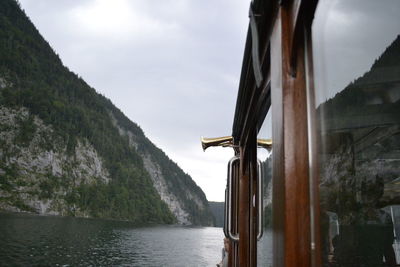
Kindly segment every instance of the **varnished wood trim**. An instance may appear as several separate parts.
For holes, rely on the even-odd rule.
[[[285,266],[290,267],[309,267],[311,263],[310,260],[310,219],[309,186],[308,153],[307,110],[306,104],[307,102],[304,65],[303,43],[299,41],[296,48],[298,52],[296,55],[296,76],[292,77],[292,72],[290,64],[290,45],[288,36],[292,35],[290,23],[290,16],[289,11],[282,7],[282,59],[284,63],[282,66],[283,114],[284,158],[285,200],[286,205],[285,224],[285,232],[286,236],[285,249]]]
[[[278,14],[274,27],[271,39],[271,64],[274,68],[271,68],[271,96],[272,118],[272,128],[273,150],[272,158],[273,168],[273,172],[272,181],[273,185],[272,192],[272,211],[273,245],[273,266],[285,266],[285,211],[286,207],[285,198],[285,184],[283,164],[284,159],[283,126],[283,117],[282,104],[283,100],[282,91],[282,72],[281,25],[280,14]]]
[[[311,266],[310,188],[309,177],[307,115],[307,97],[305,80],[306,72],[304,63],[304,25],[310,25],[315,8],[317,0],[286,0],[281,8],[277,8],[277,1],[259,1],[254,2],[266,19],[258,21],[261,34],[262,67],[263,75],[271,69],[271,82],[270,98],[272,99],[273,143],[273,266]],[[252,183],[252,154],[255,149],[250,145],[253,141],[253,130],[257,128],[257,124],[260,118],[260,107],[267,80],[261,88],[256,88],[251,66],[250,47],[249,35],[246,45],[232,135],[235,139],[235,144],[240,146],[241,163],[239,178],[238,229],[240,236],[247,240],[239,243],[238,251],[240,266],[255,266],[254,260],[256,247],[253,243],[254,212],[251,206],[251,196],[249,187]],[[271,68],[268,54],[271,39]],[[270,13],[262,13],[263,7]]]
[[[246,158],[241,147],[240,169],[239,186],[239,266],[247,267],[251,265],[249,261],[250,257],[250,214],[249,205],[250,183],[250,174],[248,162],[244,159]]]
[[[284,6],[287,11],[288,9],[288,15],[289,20],[288,21],[290,29],[290,35],[287,36],[289,40],[290,54],[289,60],[290,64],[290,72],[292,76],[296,76],[296,62],[298,50],[297,50],[299,42],[302,42],[304,33],[304,26],[305,24],[309,25],[312,21],[318,0],[292,0],[286,2]]]
[[[311,247],[309,187],[307,105],[307,100],[304,61],[304,44],[299,41],[296,45],[297,54],[295,70],[296,76],[292,75],[290,60],[291,52],[290,36],[292,36],[291,17],[291,12],[289,8],[282,7],[278,15],[277,25],[275,27],[273,40],[271,44],[272,60],[271,64],[275,67],[281,67],[280,71],[275,71],[271,77],[273,86],[272,93],[274,140],[273,170],[274,180],[274,201],[281,200],[283,196],[277,196],[278,192],[283,195],[284,215],[278,210],[280,205],[275,203],[273,212],[274,220],[274,232],[281,229],[279,223],[284,223],[284,233],[283,242],[279,239],[283,237],[274,233],[274,238],[278,238],[279,243],[274,240],[274,250],[279,254],[284,253],[284,259],[274,259],[274,266],[303,267],[309,267],[311,263]]]

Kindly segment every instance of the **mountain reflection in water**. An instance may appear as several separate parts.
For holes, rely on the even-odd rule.
[[[202,227],[178,227],[172,226],[136,227],[126,222],[107,221],[105,220],[39,216],[23,214],[0,213],[0,266],[17,265],[24,266],[28,265],[75,266],[79,265],[88,266],[204,266],[213,266],[220,261],[223,236],[222,228]]]

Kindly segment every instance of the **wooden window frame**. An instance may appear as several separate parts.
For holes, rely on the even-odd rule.
[[[319,227],[318,174],[316,159],[315,116],[313,108],[314,96],[311,37],[311,25],[318,0],[292,0],[253,1],[252,5],[257,16],[260,62],[264,80],[257,88],[252,67],[251,32],[249,27],[244,57],[232,134],[235,143],[239,148],[240,161],[239,180],[239,211],[237,219],[240,240],[237,245],[238,257],[231,266],[256,266],[257,246],[256,240],[257,218],[256,207],[251,206],[251,188],[256,185],[257,151],[256,137],[270,105],[272,112],[273,167],[273,266],[321,266],[321,255]]]

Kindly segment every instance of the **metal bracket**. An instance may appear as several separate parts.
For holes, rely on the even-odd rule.
[[[264,209],[263,204],[263,181],[262,162],[259,160],[257,160],[257,171],[258,185],[257,183],[258,189],[258,227],[257,240],[259,240],[262,238],[263,234],[263,213]]]
[[[231,206],[232,201],[233,179],[233,163],[241,159],[239,158],[241,157],[235,156],[228,162],[228,170],[227,183],[228,183],[227,187],[227,191],[225,203],[225,209],[228,211],[225,213],[225,217],[226,215],[224,226],[228,229],[224,229],[224,232],[230,240],[234,242],[238,242],[239,240],[239,235],[237,234],[233,234],[232,231],[232,204]]]

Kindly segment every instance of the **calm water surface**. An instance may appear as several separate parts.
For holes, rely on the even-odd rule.
[[[39,216],[23,214],[0,213],[0,266],[115,266],[213,266],[220,261],[223,235],[222,228],[203,227],[199,228],[169,226],[138,228],[128,223],[91,219]]]

